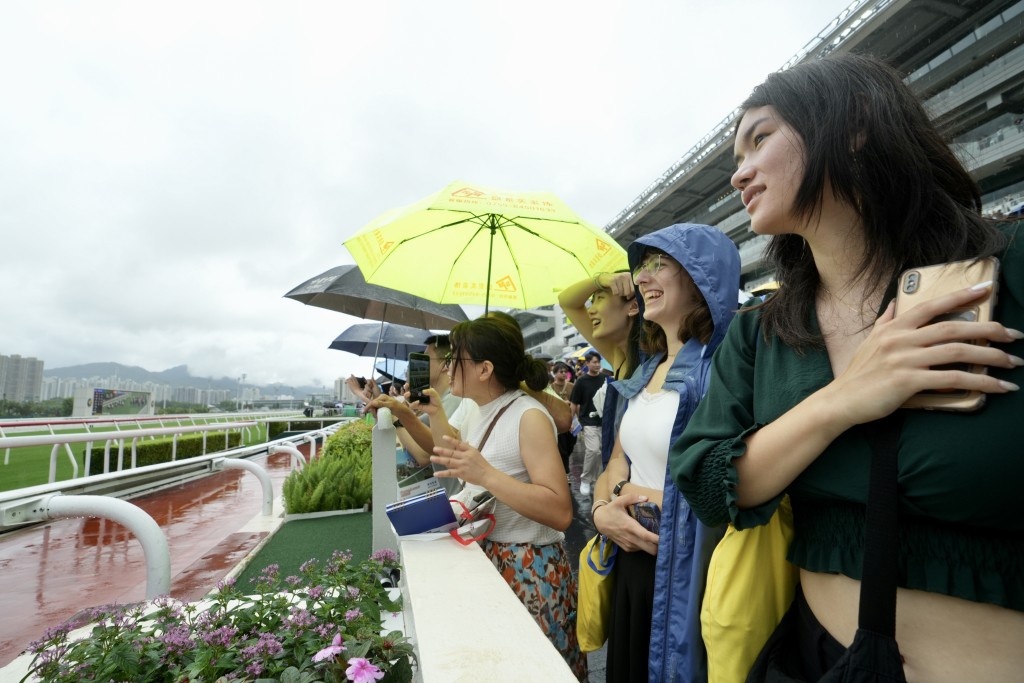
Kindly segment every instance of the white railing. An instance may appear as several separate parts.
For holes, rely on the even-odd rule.
[[[463,546],[450,537],[429,541],[406,541],[396,537],[385,513],[385,506],[398,498],[395,462],[396,437],[389,409],[379,409],[372,437],[373,515],[373,549],[390,548],[399,552],[403,566],[402,588],[406,634],[416,643],[420,682],[425,683],[448,683],[452,681],[520,681],[571,682],[576,680],[568,666],[477,543]]]
[[[163,487],[181,480],[215,472],[224,469],[242,469],[252,473],[260,480],[262,495],[261,513],[265,518],[273,516],[273,487],[266,469],[246,458],[284,446],[290,442],[305,440],[307,435],[296,435],[269,443],[180,460],[18,489],[0,493],[0,530],[66,517],[83,516],[110,518],[126,526],[142,544],[147,565],[147,600],[169,592],[170,562],[166,538],[152,517],[136,506],[112,495],[89,495],[97,490],[110,491],[126,495]],[[0,438],[0,447],[54,444],[54,454],[60,445],[96,440],[98,434],[42,435]],[[133,436],[165,435],[177,431],[220,430],[243,427],[251,423],[227,423],[218,425],[140,430]],[[336,429],[337,425],[317,431],[324,438]]]

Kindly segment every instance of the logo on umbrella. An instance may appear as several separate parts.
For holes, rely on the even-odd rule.
[[[452,193],[451,196],[458,197],[479,197],[484,196],[485,193],[468,187],[464,187]]]
[[[511,277],[506,275],[495,283],[496,288],[501,291],[510,292],[517,292],[513,279]]]
[[[594,268],[601,260],[607,256],[611,248],[611,246],[605,241],[599,238],[595,238],[595,247],[596,251],[589,261],[588,264],[588,268]]]

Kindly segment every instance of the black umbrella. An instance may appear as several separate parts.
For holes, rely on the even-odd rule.
[[[328,348],[350,352],[358,356],[396,358],[406,358],[410,352],[424,352],[427,337],[431,336],[430,331],[388,323],[365,323],[353,325],[344,331],[330,344]]]
[[[365,319],[378,320],[423,329],[440,329],[449,330],[455,323],[466,321],[468,317],[459,305],[435,303],[414,295],[398,291],[390,288],[367,283],[356,265],[343,265],[331,269],[301,284],[284,295],[302,303],[348,314]]]

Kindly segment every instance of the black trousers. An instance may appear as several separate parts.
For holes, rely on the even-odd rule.
[[[606,665],[606,683],[630,683],[647,681],[655,575],[656,557],[642,551],[626,552],[620,548],[616,558],[614,586]]]

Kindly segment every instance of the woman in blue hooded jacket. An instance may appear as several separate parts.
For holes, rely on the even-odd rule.
[[[596,485],[593,512],[595,527],[619,546],[607,657],[607,681],[697,681],[706,679],[706,660],[701,639],[699,615],[708,561],[725,527],[710,528],[700,523],[667,475],[668,447],[681,433],[705,390],[712,352],[720,342],[736,308],[741,263],[735,246],[721,231],[706,225],[677,224],[637,239],[628,249],[630,267],[645,322],[640,348],[648,357],[629,378],[614,385],[628,403],[608,466]],[[630,507],[642,502],[653,502],[662,510],[658,534],[648,531],[630,515]]]

